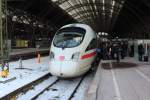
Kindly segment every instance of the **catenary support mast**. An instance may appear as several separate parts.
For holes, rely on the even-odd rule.
[[[8,62],[9,56],[9,48],[10,48],[12,47],[8,47],[8,40],[7,25],[7,12],[6,14],[7,10],[7,0],[0,0],[0,61],[2,69],[3,71],[5,66]]]

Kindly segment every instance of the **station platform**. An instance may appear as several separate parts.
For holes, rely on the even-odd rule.
[[[18,60],[21,56],[22,59],[26,59],[33,58],[37,56],[36,53],[37,52],[36,48],[23,48],[21,49],[12,49],[10,53],[10,60]],[[50,54],[49,53],[49,48],[41,48],[38,50],[39,52],[42,56]]]
[[[97,72],[93,81],[89,88],[87,95],[88,93],[88,95],[86,99],[89,100],[150,100],[150,62],[141,62],[137,61],[133,58],[128,57],[120,61],[120,63],[115,62],[117,61],[109,60],[102,60],[99,65],[98,68]]]

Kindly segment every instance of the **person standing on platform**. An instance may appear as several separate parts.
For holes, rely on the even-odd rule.
[[[138,46],[138,51],[139,61],[143,61],[142,60],[144,53],[144,48],[142,44],[141,44],[139,45]]]
[[[119,44],[117,44],[116,49],[116,58],[117,62],[120,62],[120,50],[121,52]]]
[[[134,45],[131,45],[130,48],[129,55],[130,57],[134,57]]]
[[[98,47],[96,49],[97,54],[97,58],[96,61],[98,65],[102,57],[102,50],[99,44]]]
[[[126,52],[125,51],[126,47],[125,49],[125,44],[122,42],[121,41],[120,48],[121,59],[124,59]]]

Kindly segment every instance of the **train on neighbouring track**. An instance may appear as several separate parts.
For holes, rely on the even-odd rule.
[[[75,23],[76,24],[72,24],[66,25],[59,29],[56,33],[52,41],[50,49],[50,55],[49,70],[51,74],[60,77],[68,78],[71,77],[76,77],[85,74],[91,67],[91,66],[95,59],[96,55],[97,40],[97,36],[96,34],[91,27],[85,24]]]

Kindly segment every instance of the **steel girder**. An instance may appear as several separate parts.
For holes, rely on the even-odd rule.
[[[2,66],[0,66],[1,68],[3,65],[5,60],[8,60],[9,58],[9,53],[10,47],[8,47],[8,40],[7,25],[7,14],[6,13],[7,7],[6,3],[7,5],[6,0],[0,0],[0,62],[2,65]]]
[[[87,20],[86,19],[90,18],[89,22],[90,24],[93,20],[93,23],[97,24],[94,26],[101,24],[102,24],[101,30],[102,28],[103,30],[104,31],[108,31],[106,32],[112,31],[114,24],[116,21],[118,14],[119,16],[120,9],[121,9],[124,2],[123,0],[94,0],[96,1],[90,0],[83,0],[85,1],[77,0],[59,0],[57,1],[56,2],[57,6],[58,5],[67,12],[74,18],[80,22],[87,23]],[[90,17],[87,16],[92,16]],[[114,2],[114,6],[113,4]],[[85,20],[86,22],[84,22]],[[114,17],[115,16],[117,17]]]
[[[9,30],[8,28],[10,35],[9,33],[9,37],[12,41],[13,40],[17,37],[20,39],[25,39],[31,41],[31,43],[34,43],[36,38],[40,37],[47,38],[49,37],[50,38],[54,35],[49,33],[53,33],[55,31],[55,27],[49,22],[44,22],[36,16],[34,15],[30,15],[32,14],[26,13],[26,12],[19,9],[14,8],[10,7],[8,7],[8,20],[9,18],[8,22],[10,25],[8,26]],[[34,47],[33,44],[32,46]]]

